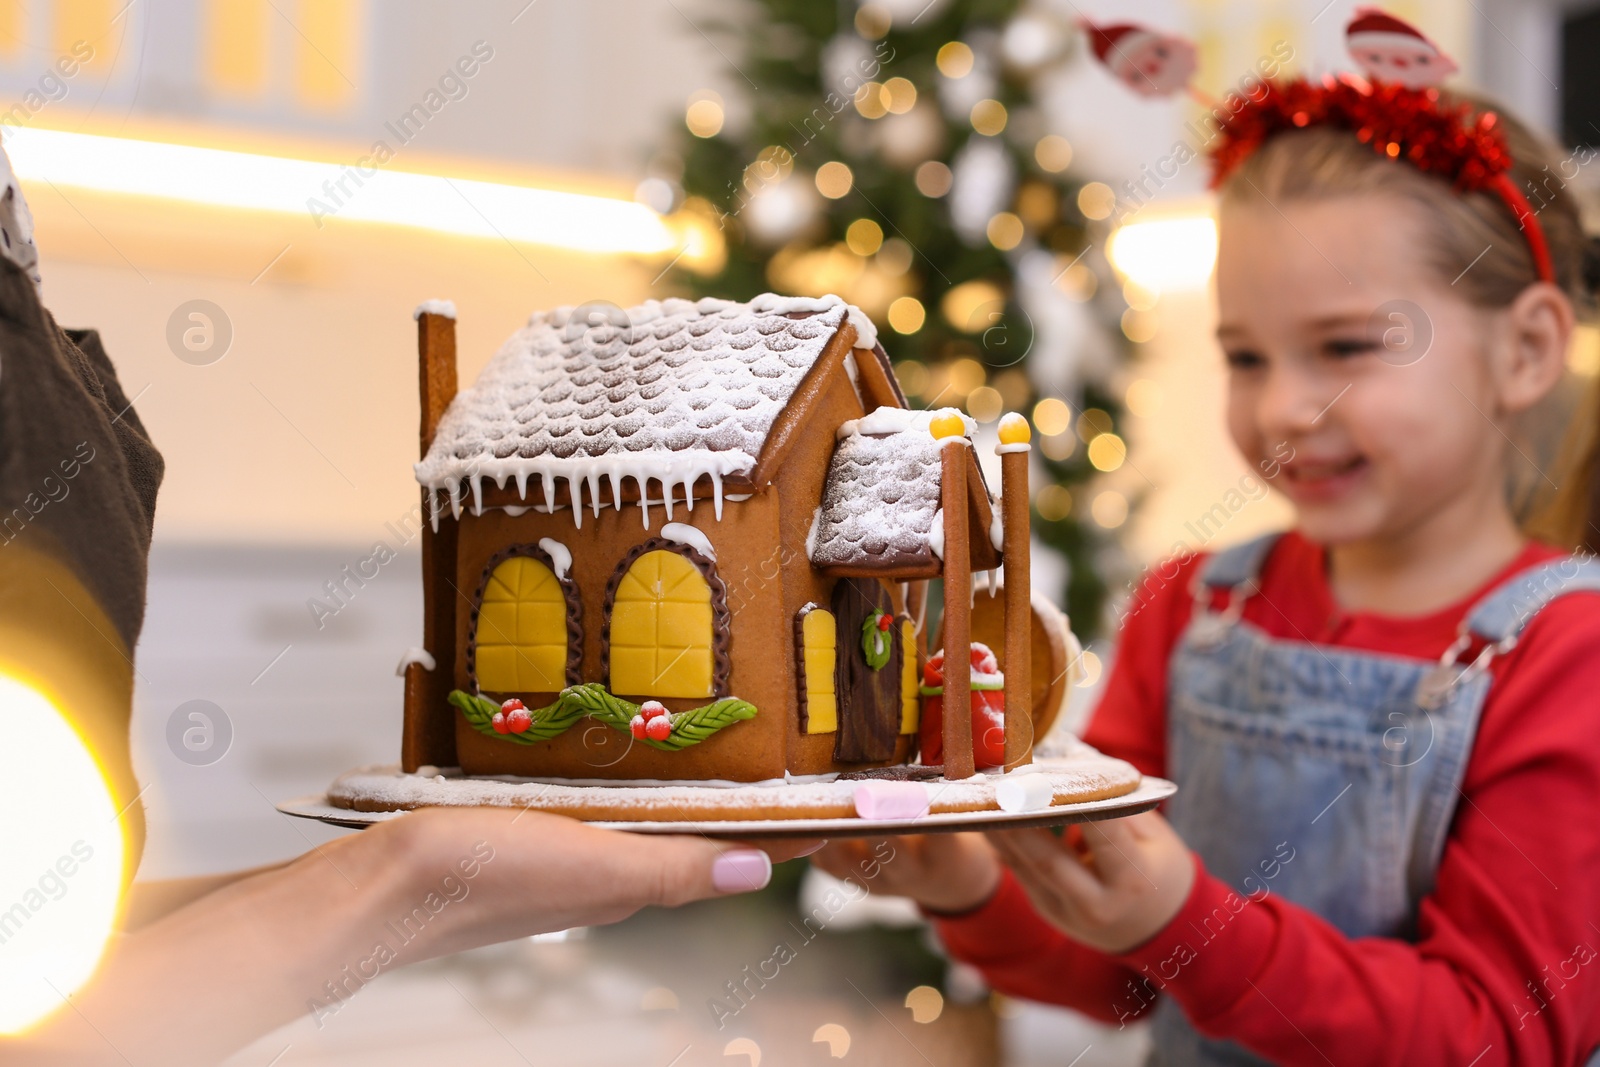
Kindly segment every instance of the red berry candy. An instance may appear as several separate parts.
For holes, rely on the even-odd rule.
[[[640,713],[646,721],[669,714],[667,709],[658,701],[650,700],[641,705],[640,709]]]
[[[633,737],[641,740],[646,737],[646,721],[643,715],[635,715],[630,722],[630,731]]]
[[[497,712],[492,716],[491,723],[495,732],[503,734],[508,732],[508,727],[505,714],[501,712]]]
[[[671,735],[672,725],[669,717],[664,714],[649,719],[645,724],[645,734],[649,739],[657,741],[665,741]]]
[[[879,616],[877,626],[880,631],[887,632],[891,627],[893,623],[893,617],[887,614]]]
[[[531,713],[521,706],[511,711],[506,717],[506,725],[511,733],[520,734],[525,732],[531,727]]]
[[[513,697],[508,699],[502,703],[501,710],[508,715],[513,711],[523,709],[525,706],[521,700]]]

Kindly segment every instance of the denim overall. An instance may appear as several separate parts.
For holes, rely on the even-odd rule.
[[[1467,612],[1457,639],[1437,662],[1270,637],[1240,616],[1278,534],[1219,553],[1208,561],[1195,581],[1195,612],[1170,661],[1167,774],[1181,784],[1165,815],[1211,874],[1230,884],[1241,897],[1275,894],[1315,912],[1352,938],[1374,936],[1414,940],[1418,903],[1432,888],[1489,685],[1488,662],[1515,645],[1525,624],[1550,601],[1569,592],[1600,591],[1600,562],[1569,557],[1528,569],[1492,590]],[[1153,1016],[1151,1065],[1266,1064],[1235,1043],[1202,1038],[1170,999],[1162,999]],[[1213,950],[1205,940],[1225,930],[1226,919],[1191,942],[1197,954]],[[1216,590],[1230,593],[1223,611],[1210,608]]]

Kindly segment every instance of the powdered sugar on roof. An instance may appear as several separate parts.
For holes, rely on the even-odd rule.
[[[620,502],[622,480],[635,479],[642,499],[686,499],[695,480],[710,476],[721,516],[720,479],[752,469],[774,422],[843,321],[855,325],[862,348],[876,342],[870,320],[837,297],[797,298],[767,294],[747,304],[715,299],[651,301],[613,316],[566,308],[537,314],[498,351],[473,386],[459,394],[446,410],[429,453],[414,469],[421,485],[450,493],[452,511],[459,514],[465,480],[479,502],[483,477],[503,486],[512,479],[525,496],[529,477],[537,478],[545,506],[554,507],[557,482],[566,479],[574,499],[598,508]],[[612,501],[601,501],[601,479],[608,479]],[[662,483],[650,494],[646,481]]]
[[[933,563],[943,531],[936,528],[941,488],[941,443],[927,428],[936,411],[912,411],[884,407],[841,426],[820,505],[808,543],[810,558],[817,566],[850,565],[890,568],[913,567]]]

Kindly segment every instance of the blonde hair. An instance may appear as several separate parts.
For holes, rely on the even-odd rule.
[[[1487,308],[1504,308],[1540,277],[1518,219],[1500,197],[1490,191],[1458,192],[1444,179],[1380,154],[1350,131],[1327,126],[1288,131],[1270,139],[1233,172],[1220,189],[1223,203],[1273,203],[1371,193],[1396,197],[1414,205],[1423,236],[1420,250],[1438,276],[1452,283],[1470,303]],[[1600,437],[1594,431],[1600,409],[1600,390],[1587,402],[1579,400],[1580,385],[1570,373],[1566,382],[1519,422],[1524,452],[1534,463],[1515,465],[1507,490],[1514,513],[1527,532],[1572,547],[1600,542]],[[1556,284],[1580,310],[1592,307],[1594,260],[1578,204],[1559,175],[1560,157],[1549,143],[1500,108],[1474,98],[1457,95],[1452,101],[1496,112],[1512,160],[1511,181],[1527,198],[1547,241]]]

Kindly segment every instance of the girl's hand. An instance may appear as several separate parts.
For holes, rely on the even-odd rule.
[[[1058,838],[1043,828],[986,834],[1005,864],[1011,868],[1040,914],[1075,940],[1110,954],[1122,953],[1150,939],[1178,914],[1194,883],[1194,862],[1187,847],[1160,814],[1149,812],[1120,819],[1082,824],[1081,835],[1069,833]]]
[[[879,895],[906,896],[932,912],[956,913],[972,910],[990,898],[999,882],[1002,867],[994,852],[978,833],[943,833],[879,839],[856,839],[832,842],[811,857],[813,863],[828,873]]]

